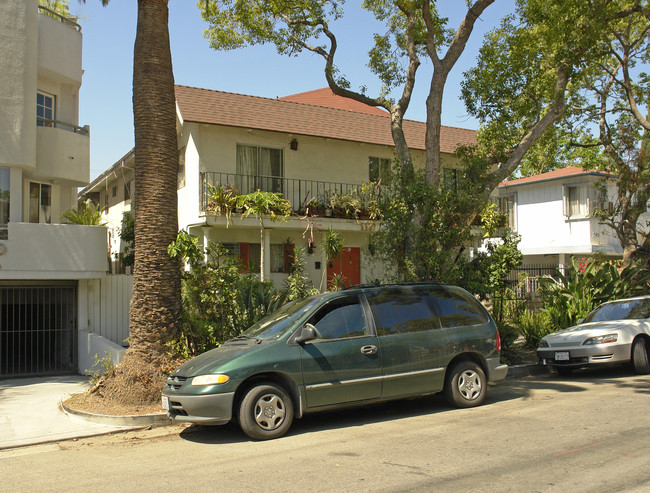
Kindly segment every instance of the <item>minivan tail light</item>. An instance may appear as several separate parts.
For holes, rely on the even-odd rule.
[[[500,352],[501,350],[501,341],[499,332],[497,329],[496,336],[496,351]]]

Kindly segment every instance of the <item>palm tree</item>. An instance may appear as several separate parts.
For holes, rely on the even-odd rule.
[[[133,99],[135,142],[135,258],[133,294],[130,308],[129,347],[123,360],[112,377],[106,379],[102,391],[103,397],[126,404],[136,405],[158,402],[165,377],[162,368],[166,360],[165,344],[181,326],[180,270],[178,264],[167,255],[167,246],[175,240],[178,228],[177,209],[177,185],[178,162],[174,84],[168,26],[168,0],[138,0],[138,13],[136,37],[134,50]],[[101,0],[103,5],[107,5],[109,0]]]

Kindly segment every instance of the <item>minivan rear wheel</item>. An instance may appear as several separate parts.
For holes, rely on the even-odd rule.
[[[471,361],[461,361],[454,366],[448,374],[447,381],[445,387],[445,396],[450,403],[461,408],[465,408],[477,406],[483,403],[487,389],[487,380],[484,372],[479,365]]]
[[[241,402],[239,410],[239,424],[244,433],[253,439],[264,440],[281,437],[287,432],[293,420],[293,405],[291,399],[281,386],[271,383],[255,385],[247,392]]]

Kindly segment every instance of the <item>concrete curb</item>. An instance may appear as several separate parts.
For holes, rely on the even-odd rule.
[[[119,426],[141,427],[154,426],[167,426],[172,423],[171,419],[165,414],[135,415],[129,415],[121,416],[97,414],[74,410],[65,406],[63,396],[58,403],[63,412],[91,422],[108,425]]]
[[[515,365],[509,366],[507,376],[506,374],[506,379],[518,378],[528,376],[546,374],[550,372],[548,367],[537,365],[539,364],[526,364],[524,365]]]

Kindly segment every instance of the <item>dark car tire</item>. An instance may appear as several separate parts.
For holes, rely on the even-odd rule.
[[[247,392],[241,402],[239,409],[239,424],[244,433],[253,439],[262,440],[272,439],[280,437],[286,433],[292,424],[294,414],[292,400],[282,387],[272,383],[267,383],[254,386]]]
[[[487,380],[484,372],[479,365],[471,361],[462,361],[458,363],[449,371],[445,385],[444,394],[449,403],[458,407],[463,408],[476,407],[484,402],[487,390]]]
[[[567,367],[557,367],[556,365],[555,370],[558,375],[562,377],[568,377],[572,376],[573,372],[573,368]]]
[[[649,361],[647,344],[643,338],[639,338],[634,341],[632,348],[632,358],[635,372],[638,374],[650,374],[650,363]]]

